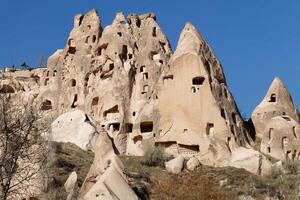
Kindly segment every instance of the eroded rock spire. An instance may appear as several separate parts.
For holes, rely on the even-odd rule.
[[[260,104],[256,107],[252,114],[252,120],[254,124],[256,131],[257,137],[261,137],[264,131],[265,127],[269,120],[276,116],[287,115],[294,119],[297,122],[299,122],[299,116],[298,111],[290,95],[288,90],[280,79],[279,77],[275,77],[264,98]]]

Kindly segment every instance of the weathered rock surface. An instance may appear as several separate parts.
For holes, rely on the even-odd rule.
[[[180,155],[175,158],[165,163],[165,167],[167,171],[172,173],[176,174],[180,173],[183,169],[184,165],[184,157],[181,155]]]
[[[50,140],[58,142],[70,142],[77,145],[81,148],[85,150],[89,149],[93,149],[92,145],[95,139],[98,135],[96,128],[94,124],[88,116],[83,111],[79,110],[73,110],[59,116],[51,125]]]
[[[261,138],[261,144],[260,151],[275,158],[283,160],[287,158],[300,160],[300,151],[299,147],[300,143],[299,137],[300,132],[299,115],[297,108],[292,99],[287,89],[282,82],[277,76],[273,81],[265,97],[261,103],[257,106],[252,115],[252,119],[256,132],[256,137]]]
[[[287,89],[284,85],[282,81],[277,77],[275,77],[266,95],[263,100],[255,109],[252,114],[252,120],[255,127],[256,133],[256,137],[262,138],[267,124],[268,124],[269,120],[273,118],[278,116],[287,115],[293,119],[299,124],[299,114],[297,108],[290,95]]]
[[[77,177],[77,176],[76,172],[72,172],[68,178],[64,185],[66,191],[68,195],[67,198],[67,200],[75,200],[77,195],[76,193],[78,192]]]
[[[241,147],[232,152],[232,153],[231,159],[227,166],[230,166],[238,168],[243,168],[252,173],[260,175],[265,175],[269,173],[271,165],[272,165],[270,161],[262,154],[259,152],[252,149],[249,149]]]
[[[1,74],[5,82],[1,82],[1,93],[9,93],[16,98],[16,102],[29,101],[38,108],[41,114],[57,118],[52,125],[52,139],[56,141],[72,142],[84,149],[92,149],[99,144],[95,141],[96,127],[101,127],[108,133],[117,154],[138,155],[143,155],[146,149],[159,145],[164,146],[167,152],[176,156],[181,155],[187,158],[196,157],[201,163],[213,166],[221,166],[235,159],[235,154],[241,147],[246,148],[250,157],[259,153],[251,150],[250,144],[252,143],[234,100],[227,86],[225,77],[220,63],[204,39],[192,24],[187,23],[181,33],[175,53],[173,54],[167,39],[156,22],[156,16],[152,13],[141,15],[130,14],[127,18],[121,13],[117,14],[111,25],[102,28],[97,11],[93,10],[84,15],[76,15],[74,19],[74,26],[64,48],[56,51],[48,60],[47,68],[43,68],[30,71],[20,71]],[[86,179],[85,187],[89,188],[82,191],[81,195],[93,195],[99,192],[96,185],[92,191]],[[117,177],[116,170],[123,168],[117,164],[106,170]],[[296,116],[294,106],[290,104],[283,108],[291,110],[288,114],[292,117]],[[100,169],[93,167],[98,177],[105,177],[98,174],[107,172],[102,170],[104,163]],[[286,92],[278,92],[278,101],[282,95],[284,101],[288,98]],[[238,162],[239,166],[249,164],[246,162]],[[112,160],[117,160],[112,152]],[[108,190],[101,186],[105,194]],[[98,184],[105,182],[104,178]],[[253,171],[251,167],[244,167]]]
[[[82,186],[79,193],[79,199],[86,200],[107,199],[111,199],[115,200],[119,199],[130,200],[138,199],[136,195],[133,190],[129,186],[124,171],[122,163],[116,155],[113,148],[111,141],[105,131],[101,131],[95,149],[95,157],[92,165]]]
[[[39,70],[33,73],[37,77],[37,83],[31,90],[25,91],[38,106],[42,112],[47,112],[57,115],[68,111],[73,108],[81,109],[90,116],[99,125],[107,130],[119,153],[133,155],[143,155],[146,148],[159,144],[165,146],[168,151],[175,155],[181,154],[188,157],[192,155],[216,155],[213,151],[218,148],[218,156],[210,157],[211,163],[227,154],[233,149],[240,146],[247,146],[251,142],[233,98],[228,90],[223,72],[220,64],[203,38],[190,23],[186,25],[181,34],[176,51],[173,56],[167,39],[162,32],[156,22],[155,14],[147,14],[138,16],[133,14],[125,18],[122,13],[118,13],[112,24],[103,29],[97,12],[93,10],[85,15],[77,15],[74,19],[74,25],[65,48],[57,51],[48,59],[48,68]],[[85,148],[86,138],[82,138],[81,147]],[[56,139],[63,137],[59,135]]]
[[[266,125],[266,127],[262,137],[261,148],[260,147],[261,152],[262,152],[275,158],[281,160],[288,159],[286,158],[300,160],[300,139],[299,141],[300,133],[300,124],[295,121],[294,119],[287,115],[281,115],[283,116],[272,117]]]
[[[181,154],[187,157],[196,156],[201,157],[205,157],[207,164],[214,165],[218,165],[222,159],[228,158],[231,151],[240,146],[249,146],[251,140],[244,126],[240,115],[233,98],[228,89],[221,65],[205,41],[192,24],[187,23],[182,32],[175,52],[163,73],[161,79],[161,84],[158,90],[158,110],[160,115],[159,126],[159,133],[155,142],[166,147],[166,151],[175,155]]]
[[[186,165],[186,166],[188,170],[193,171],[201,165],[200,161],[195,157],[190,158],[187,162]]]
[[[238,200],[255,200],[252,196],[248,195],[249,196],[243,195],[242,195],[238,197]]]

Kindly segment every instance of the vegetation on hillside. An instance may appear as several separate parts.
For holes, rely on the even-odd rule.
[[[64,186],[65,183],[70,174],[74,171],[77,173],[78,179],[78,187],[82,187],[81,186],[86,176],[93,161],[94,157],[94,153],[89,151],[85,151],[80,148],[74,144],[69,143],[65,143],[51,142],[51,151],[48,158],[48,168],[47,175],[49,178],[47,185],[45,188],[44,194],[42,194],[41,199],[66,199],[67,195]]]
[[[163,147],[156,147],[154,148],[149,148],[145,153],[144,158],[143,156],[143,161],[141,163],[148,166],[157,166],[164,167],[165,162],[171,159],[172,157],[166,155]]]
[[[286,161],[281,171],[279,168],[272,168],[270,175],[265,177],[252,174],[243,169],[239,169],[231,167],[220,168],[216,167],[202,166],[198,169],[192,172],[185,170],[178,175],[168,173],[166,170],[159,166],[152,167],[147,165],[142,164],[145,158],[141,157],[130,157],[122,156],[121,158],[124,163],[131,187],[138,193],[141,199],[149,199],[153,200],[166,199],[179,200],[183,199],[196,200],[223,200],[246,199],[251,197],[257,200],[263,200],[267,197],[280,200],[295,200],[300,199],[299,192],[300,175],[298,172],[299,162]]]
[[[164,169],[162,163],[170,158],[162,154],[161,148],[150,151],[143,157],[119,156],[125,165],[125,172],[128,178],[130,185],[137,194],[143,200],[159,200],[161,199],[166,200],[170,199],[175,200],[187,199],[192,200],[228,200],[252,198],[258,200],[263,200],[267,197],[280,200],[295,200],[300,199],[299,183],[300,178],[299,169],[299,163],[289,160],[283,163],[282,168],[277,167],[273,167],[269,176],[264,177],[252,174],[243,169],[239,169],[231,167],[224,168],[204,166],[204,165],[192,172],[185,170],[178,175],[169,173]],[[64,189],[64,184],[71,172],[75,170],[78,175],[78,185],[80,188],[82,184],[93,160],[94,154],[89,151],[85,151],[73,144],[69,143],[52,143],[53,152],[49,156],[52,160],[49,173],[50,177],[48,188],[43,197],[45,199],[65,199],[67,194]]]

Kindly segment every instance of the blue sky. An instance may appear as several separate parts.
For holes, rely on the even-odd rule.
[[[64,47],[69,33],[73,25],[73,16],[78,13],[85,13],[89,10],[94,8],[98,10],[102,21],[102,27],[110,24],[114,18],[116,12],[122,11],[126,16],[130,13],[139,13],[154,12],[157,16],[158,23],[171,42],[174,51],[182,28],[187,21],[191,21],[206,39],[223,65],[228,85],[236,100],[242,115],[249,116],[257,104],[261,101],[274,77],[279,76],[288,88],[296,104],[300,106],[300,0],[294,0],[285,1],[279,0],[251,0],[246,1],[236,0],[212,0],[208,1],[196,0],[163,0],[159,1],[149,0],[50,0],[1,0],[0,13],[1,22],[0,33],[0,66],[7,66],[12,64],[19,65],[24,61],[31,66],[36,66],[42,54],[47,57],[57,49]]]

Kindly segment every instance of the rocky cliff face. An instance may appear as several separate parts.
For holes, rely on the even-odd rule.
[[[57,50],[48,60],[48,67],[26,71],[7,72],[1,73],[0,93],[9,93],[16,103],[29,102],[36,106],[42,115],[53,120],[50,140],[73,143],[85,150],[95,151],[95,158],[80,190],[76,187],[77,173],[72,173],[65,186],[68,192],[68,199],[72,199],[76,192],[81,199],[97,199],[99,195],[114,199],[138,199],[128,184],[122,163],[116,154],[141,156],[149,149],[162,145],[167,153],[187,159],[191,158],[203,164],[214,166],[232,166],[245,169],[253,173],[262,174],[268,173],[271,163],[264,155],[250,147],[253,143],[229,89],[220,63],[204,39],[192,24],[187,23],[181,32],[177,47],[173,54],[166,37],[158,25],[154,14],[130,15],[126,18],[122,13],[118,13],[111,25],[102,28],[97,11],[93,10],[84,15],[80,14],[75,16],[74,25],[64,49]],[[251,115],[257,138],[262,139],[261,152],[278,159],[300,159],[299,140],[300,135],[299,114],[287,90],[279,78],[275,78],[266,96]]]
[[[174,55],[167,39],[156,22],[155,14],[136,15],[131,13],[126,19],[122,13],[117,14],[112,24],[103,29],[97,11],[92,10],[84,15],[76,15],[74,19],[74,25],[64,49],[56,51],[53,55],[49,57],[47,69],[34,70],[28,81],[8,84],[20,98],[27,96],[42,112],[56,116],[73,109],[82,110],[90,116],[98,126],[107,130],[120,154],[142,155],[146,149],[158,145],[163,145],[171,154],[198,155],[219,158],[228,157],[233,149],[240,146],[248,146],[251,141],[248,135],[233,98],[228,89],[221,65],[203,38],[191,24],[187,23],[182,32]],[[27,90],[18,89],[17,84],[27,86]]]
[[[153,127],[153,123],[157,123],[159,117],[155,117],[155,96],[153,93],[161,74],[169,59],[171,52],[168,41],[156,23],[154,14],[148,14],[140,16],[135,15],[131,15],[126,19],[122,13],[118,13],[112,24],[102,29],[100,26],[100,19],[94,10],[85,15],[79,15],[75,17],[74,24],[74,28],[71,32],[65,50],[59,51],[49,58],[48,67],[49,77],[46,73],[45,82],[53,78],[53,82],[46,83],[51,91],[42,97],[51,102],[53,109],[60,113],[72,109],[77,108],[83,110],[91,116],[100,125],[108,130],[110,137],[112,137],[118,150],[122,154],[131,152],[135,155],[140,153],[132,147],[127,152],[127,146],[131,144],[127,139],[130,132],[140,128],[140,123],[147,123]]]
[[[255,125],[255,126],[257,137],[262,137],[265,128],[266,122],[274,117],[283,115],[287,115],[294,119],[295,121],[299,123],[299,114],[297,108],[290,95],[287,89],[282,82],[277,76],[273,81],[266,95],[262,101],[255,109],[252,114],[252,120]]]
[[[252,114],[252,120],[254,124],[256,131],[256,137],[261,138],[261,151],[268,155],[281,160],[287,159],[300,160],[300,140],[299,142],[300,132],[299,115],[298,110],[289,92],[280,79],[277,76],[273,81],[266,95],[262,101],[255,109]]]
[[[182,32],[175,52],[172,56],[161,78],[162,80],[158,94],[158,108],[160,116],[159,125],[160,128],[157,143],[163,144],[174,154],[183,154],[187,156],[196,156],[200,155],[202,162],[204,157],[209,163],[213,160],[221,160],[230,157],[231,151],[240,146],[248,147],[251,142],[233,98],[227,86],[221,65],[213,53],[208,45],[192,24],[187,23]]]

